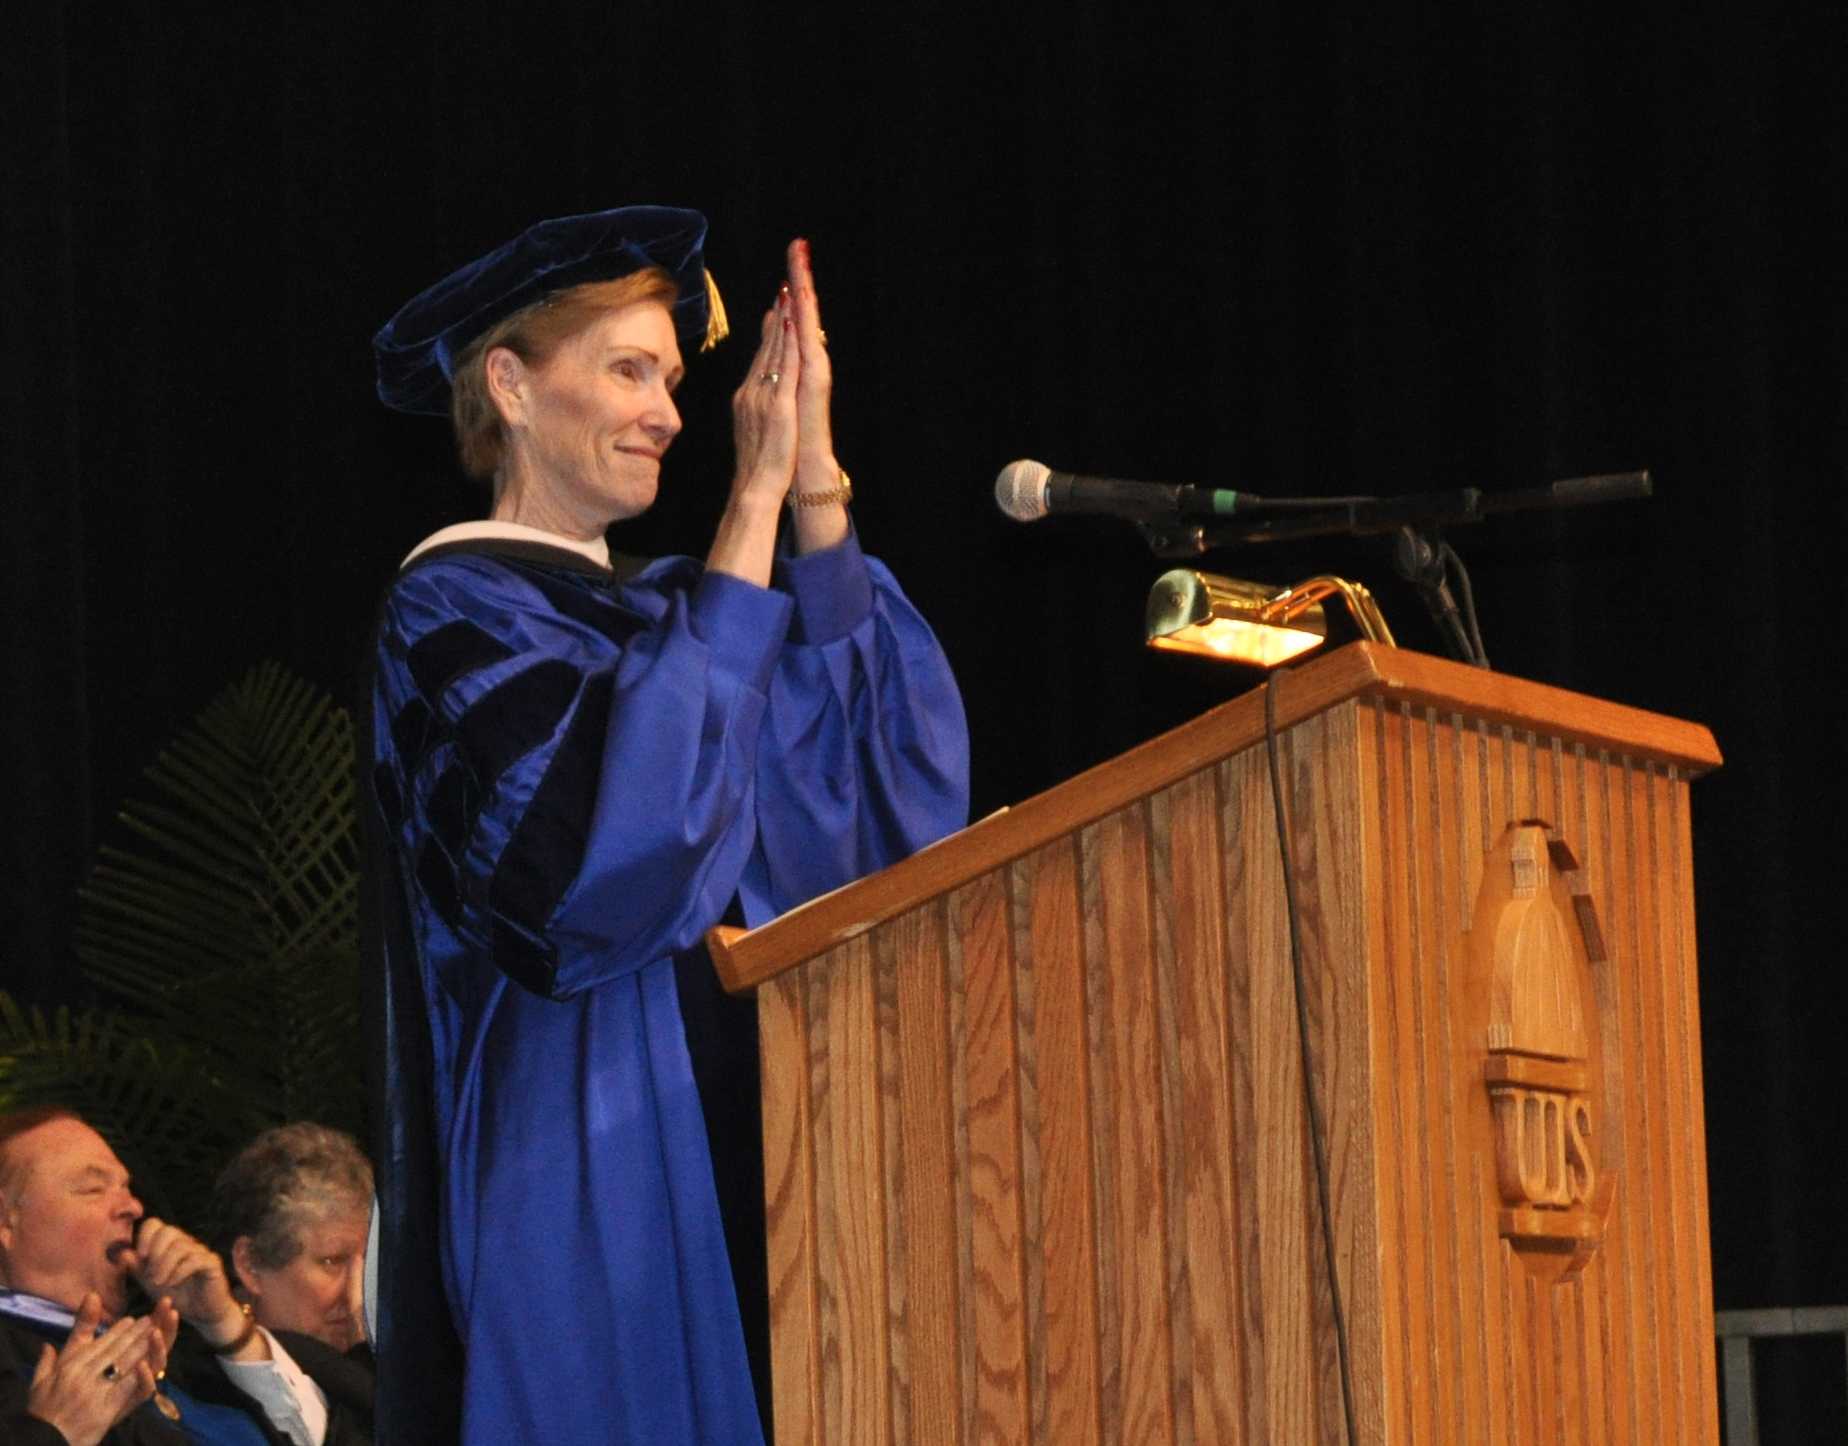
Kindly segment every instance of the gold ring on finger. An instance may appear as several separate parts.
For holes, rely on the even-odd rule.
[[[776,371],[767,371],[761,375],[761,379],[766,385],[775,386],[780,380],[780,372]]]

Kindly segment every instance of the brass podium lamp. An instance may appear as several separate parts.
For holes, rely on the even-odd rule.
[[[1156,580],[1148,599],[1144,623],[1148,646],[1271,668],[1322,645],[1327,632],[1323,600],[1338,594],[1366,639],[1395,647],[1393,636],[1369,590],[1364,585],[1330,575],[1320,575],[1279,591],[1268,585],[1183,568],[1171,570]]]

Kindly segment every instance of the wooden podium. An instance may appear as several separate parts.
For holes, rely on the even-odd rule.
[[[777,1446],[930,1443],[1335,1443],[1344,1440],[1339,1362],[1304,1094],[1283,878],[1268,761],[1262,688],[897,865],[713,949],[727,987],[759,991]],[[1314,1092],[1323,1122],[1359,1442],[1718,1442],[1687,783],[1720,760],[1706,729],[1402,651],[1355,643],[1272,682],[1302,934]]]

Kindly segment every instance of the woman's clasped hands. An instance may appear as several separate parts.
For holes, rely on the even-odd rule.
[[[732,491],[732,506],[748,510],[769,507],[771,519],[793,491],[797,498],[825,497],[841,487],[842,472],[834,453],[831,425],[832,369],[822,328],[808,242],[797,238],[787,249],[787,280],[762,320],[760,345],[732,401],[737,462]],[[797,546],[802,553],[833,545],[847,534],[845,509],[837,504],[794,508]]]

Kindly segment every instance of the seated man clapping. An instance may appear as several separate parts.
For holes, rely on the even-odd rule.
[[[33,1446],[158,1446],[183,1442],[339,1446],[364,1439],[232,1294],[221,1261],[208,1247],[176,1226],[145,1216],[124,1166],[101,1135],[68,1110],[40,1109],[0,1116],[0,1438]],[[127,1319],[131,1280],[158,1303],[141,1322]]]

